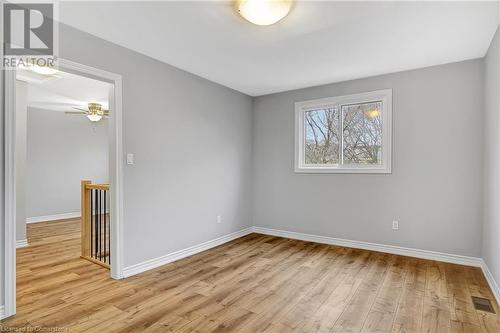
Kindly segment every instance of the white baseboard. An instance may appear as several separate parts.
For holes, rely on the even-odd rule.
[[[301,233],[288,231],[279,230],[260,227],[253,227],[253,232],[269,235],[300,240],[313,242],[340,246],[382,252],[431,260],[432,260],[477,267],[482,267],[483,260],[481,258],[464,256],[453,254],[432,251],[410,248],[388,245],[367,242],[328,237]]]
[[[192,246],[188,248],[174,252],[152,259],[127,267],[123,271],[123,276],[126,278],[158,267],[181,259],[220,245],[252,233],[254,229],[250,227],[206,242]]]
[[[27,239],[23,239],[21,240],[16,240],[16,249],[19,248],[27,247],[28,245]]]
[[[5,309],[3,305],[1,305],[0,308],[0,320],[4,319],[5,317]]]
[[[66,213],[51,215],[42,216],[30,217],[26,219],[26,224],[34,223],[50,221],[65,219],[75,218],[79,218],[80,216],[80,212],[69,212],[71,213]]]
[[[500,290],[499,286],[493,276],[486,263],[483,259],[482,262],[481,268],[486,279],[489,285],[491,290],[495,297],[498,304],[500,304]]]
[[[251,227],[181,250],[152,259],[127,267],[123,271],[124,278],[129,277],[187,257],[252,233],[252,232],[274,236],[306,241],[374,251],[438,261],[469,266],[480,267],[483,272],[498,303],[500,304],[500,289],[483,259],[476,257],[463,256],[454,254],[388,245],[359,241],[315,235],[258,227]]]

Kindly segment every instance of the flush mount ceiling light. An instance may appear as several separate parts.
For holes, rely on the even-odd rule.
[[[275,23],[287,16],[290,11],[292,4],[292,0],[238,0],[236,3],[236,8],[240,15],[253,24],[264,26],[270,25]]]
[[[58,72],[58,70],[51,67],[45,66],[33,66],[29,68],[34,72],[43,75],[51,76],[57,74]]]
[[[21,65],[21,63],[18,67],[23,70],[28,70],[41,75],[48,76],[52,76],[60,72],[56,69],[52,67],[35,65],[30,64],[28,65]]]

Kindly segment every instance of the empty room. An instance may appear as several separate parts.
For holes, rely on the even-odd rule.
[[[2,49],[0,99],[0,332],[383,332],[500,332],[500,1],[311,1],[283,0],[183,1],[1,1],[0,6]]]

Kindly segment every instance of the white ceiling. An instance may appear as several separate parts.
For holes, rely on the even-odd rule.
[[[252,25],[238,16],[229,2],[65,2],[60,7],[61,21],[105,39],[137,51],[213,81],[253,96],[399,71],[476,58],[484,56],[499,22],[499,2],[490,2],[296,2],[289,16],[276,25],[264,27]]]
[[[101,103],[107,110],[108,106],[108,95],[111,84],[92,79],[63,72],[59,72],[54,76],[46,76],[44,80],[30,80],[29,77],[40,77],[26,70],[18,70],[18,78],[22,81],[28,80],[28,106],[34,108],[42,110],[61,111],[75,111],[72,107],[86,108],[89,102],[96,102]]]

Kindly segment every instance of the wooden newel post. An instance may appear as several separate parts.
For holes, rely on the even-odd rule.
[[[89,249],[90,241],[90,217],[91,191],[86,187],[93,182],[89,180],[82,180],[81,183],[81,256],[86,257],[90,256],[90,247]]]

